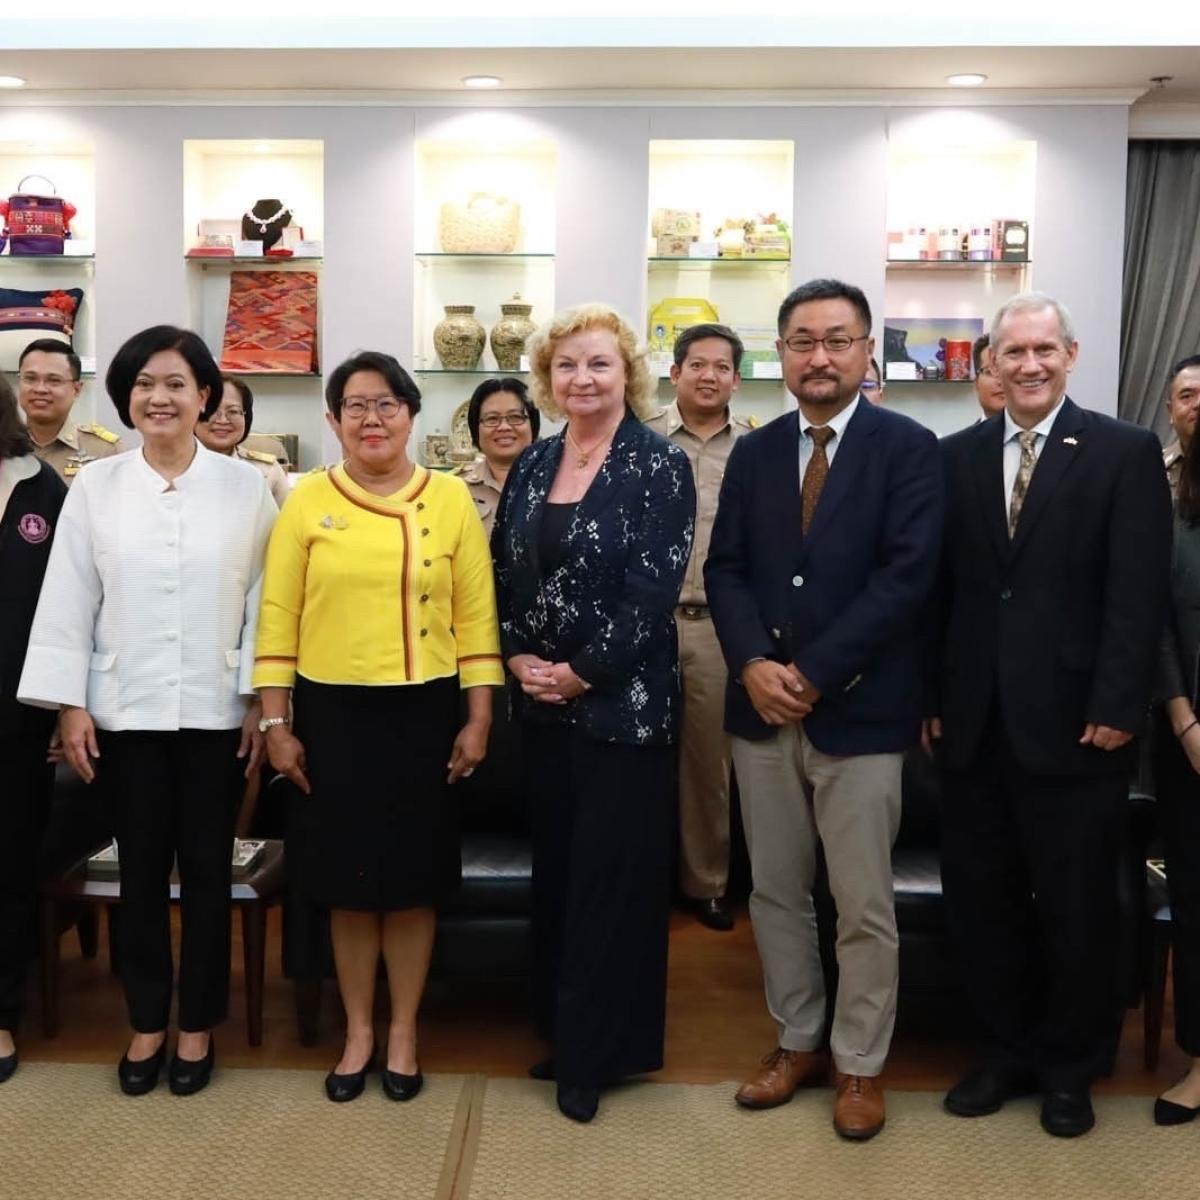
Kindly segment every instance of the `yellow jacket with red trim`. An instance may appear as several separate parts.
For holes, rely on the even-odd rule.
[[[462,688],[503,683],[491,556],[471,495],[462,480],[418,466],[404,489],[384,498],[362,489],[340,465],[299,480],[275,524],[267,554],[253,676],[253,687],[291,686],[297,673],[320,683],[376,685],[419,683],[458,674]]]

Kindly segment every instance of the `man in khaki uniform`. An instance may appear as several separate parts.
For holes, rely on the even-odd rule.
[[[731,413],[729,403],[739,384],[743,344],[733,331],[724,325],[703,324],[687,328],[676,341],[670,377],[676,389],[676,400],[647,420],[649,426],[683,448],[691,463],[697,492],[696,534],[676,613],[683,688],[683,727],[680,749],[680,787],[681,887],[703,924],[725,932],[733,927],[733,916],[725,897],[728,880],[730,837],[729,784],[731,756],[729,738],[723,731],[726,668],[707,605],[703,571],[725,466],[734,441],[753,427],[751,421]]]
[[[46,337],[30,343],[21,353],[18,369],[18,402],[24,413],[36,456],[49,464],[68,485],[81,468],[89,462],[119,453],[126,449],[117,434],[98,424],[77,425],[70,420],[70,413],[82,388],[79,358],[66,342]]]
[[[1200,355],[1194,355],[1180,361],[1173,369],[1168,384],[1166,407],[1175,438],[1163,451],[1163,459],[1173,500],[1177,497],[1183,462],[1195,430],[1200,403]]]

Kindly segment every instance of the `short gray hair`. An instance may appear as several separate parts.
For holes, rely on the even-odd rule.
[[[1013,296],[1002,305],[993,318],[990,329],[990,342],[993,347],[997,344],[999,330],[1002,323],[1009,315],[1020,312],[1035,311],[1049,308],[1054,310],[1057,316],[1064,345],[1068,347],[1076,341],[1073,322],[1069,312],[1061,302],[1046,293],[1038,291],[1027,291]]]

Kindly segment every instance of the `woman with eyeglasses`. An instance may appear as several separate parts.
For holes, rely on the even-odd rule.
[[[381,1077],[388,1098],[409,1101],[422,1087],[415,1022],[433,943],[435,905],[458,887],[461,871],[455,781],[471,774],[486,754],[494,686],[503,682],[490,553],[472,500],[462,480],[415,465],[406,452],[421,393],[393,356],[366,350],[338,365],[326,385],[327,418],[345,453],[344,462],[300,480],[280,516],[267,556],[254,683],[261,693],[269,761],[304,793],[293,863],[306,896],[329,912],[335,962],[347,1023],[343,1055],[324,1083],[330,1101],[349,1101],[360,1095],[375,1058],[373,1003],[379,957],[384,959],[392,1008]],[[466,717],[460,719],[459,690],[466,691]]]
[[[225,375],[223,379],[223,392],[220,404],[210,417],[201,419],[196,428],[197,439],[207,448],[217,453],[231,455],[249,463],[263,474],[276,505],[281,508],[289,493],[288,478],[276,459],[270,454],[246,449],[244,444],[251,431],[253,416],[253,393],[244,381]]]
[[[527,386],[517,378],[487,378],[475,390],[468,405],[467,422],[473,444],[481,452],[477,459],[457,472],[467,485],[487,534],[491,534],[496,511],[510,468],[526,447],[537,440],[540,428],[540,413],[529,398]]]

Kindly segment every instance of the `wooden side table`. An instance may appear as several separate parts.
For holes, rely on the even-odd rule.
[[[230,901],[241,915],[249,1045],[257,1047],[262,1044],[262,1031],[267,909],[281,897],[284,881],[283,841],[268,839],[258,860],[248,873],[233,878]],[[87,877],[87,858],[82,858],[64,874],[46,881],[42,886],[41,925],[42,1013],[44,1035],[55,1037],[60,1028],[59,981],[60,957],[58,907],[69,902],[105,906],[109,913],[110,959],[119,974],[119,956],[114,953],[112,907],[120,904],[120,887],[118,879],[96,879]],[[172,878],[169,898],[173,904],[179,901],[179,883]]]

